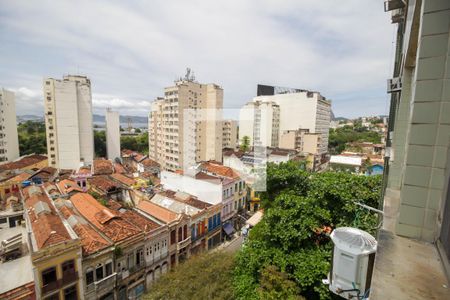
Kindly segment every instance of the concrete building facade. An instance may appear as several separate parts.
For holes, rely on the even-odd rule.
[[[152,104],[149,119],[149,157],[160,163],[162,168],[168,170],[176,170],[192,166],[198,161],[213,160],[221,161],[222,155],[222,123],[223,89],[215,84],[201,84],[188,77],[177,81],[174,86],[165,88],[165,97],[156,99]]]
[[[450,276],[450,38],[450,2],[445,0],[408,0],[406,1],[385,1],[385,10],[391,12],[391,19],[397,28],[395,59],[393,77],[388,82],[388,91],[391,95],[391,100],[384,172],[383,226],[378,235],[378,245],[370,295],[370,299],[450,299],[448,284]]]
[[[279,147],[285,149],[293,149],[297,150],[302,153],[318,154],[320,149],[321,143],[320,144],[321,138],[321,133],[309,133],[309,129],[299,129],[297,130],[292,130],[284,131],[281,135],[280,140]]]
[[[249,137],[250,146],[251,145],[266,147],[277,147],[279,142],[280,111],[280,107],[275,102],[269,101],[265,102],[257,101],[247,103],[240,111],[239,130],[239,136],[241,139],[245,136]]]
[[[16,114],[15,107],[15,94],[12,92],[2,88],[0,91],[0,162],[9,161],[13,161],[19,157],[19,148],[17,128]]]
[[[222,147],[225,148],[230,148],[235,149],[237,145],[238,141],[237,122],[236,120],[230,120],[232,119],[228,120],[224,120],[223,123],[223,136]]]
[[[94,156],[94,146],[92,116],[92,108],[91,85],[90,81],[86,76],[68,75],[61,80],[57,79],[48,78],[44,80],[43,88],[44,92],[44,103],[47,145],[47,149],[49,162],[49,166],[62,169],[77,169],[82,163],[87,164],[91,164]]]
[[[105,117],[106,123],[106,137],[107,155],[108,159],[113,161],[117,158],[121,158],[120,139],[120,126],[119,113],[111,110],[107,109]]]
[[[262,125],[258,125],[258,114],[254,119],[254,125],[249,124],[250,113],[244,111],[240,116],[239,133],[249,135],[253,132],[257,133],[253,140],[258,142],[258,132],[261,132],[260,138],[262,146],[268,146],[279,147],[278,142],[282,134],[287,131],[303,129],[308,129],[310,133],[320,133],[319,154],[328,152],[328,139],[331,116],[331,101],[326,99],[318,92],[296,89],[284,88],[258,85],[258,96],[254,98],[252,102],[245,105],[243,109],[257,105],[260,106],[264,103],[271,103],[270,106],[279,105],[279,123],[278,132],[274,133],[274,127],[270,120],[276,120],[276,109],[272,118],[266,117],[261,113],[260,121]],[[264,143],[272,135],[272,144]],[[266,110],[269,114],[271,110]],[[269,89],[260,89],[264,87]],[[260,127],[260,130],[254,130]]]

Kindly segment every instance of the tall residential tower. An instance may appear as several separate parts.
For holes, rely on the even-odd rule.
[[[94,153],[93,127],[92,122],[92,108],[91,85],[90,81],[86,76],[71,75],[67,75],[62,80],[49,78],[44,80],[44,99],[46,131],[49,166],[62,169],[76,169],[82,164],[92,164]]]
[[[0,162],[16,160],[19,156],[19,148],[17,128],[16,114],[15,109],[15,96],[13,92],[4,89],[0,89]]]
[[[106,112],[105,118],[106,124],[106,137],[107,155],[107,159],[114,160],[121,157],[120,142],[120,120],[119,113],[112,110],[108,108]]]
[[[152,103],[149,118],[149,157],[158,162],[165,170],[178,170],[192,166],[197,162],[211,160],[222,161],[222,123],[223,89],[215,84],[204,84],[196,82],[188,73],[185,77],[175,82],[174,86],[165,88],[165,94],[163,98],[158,98]]]

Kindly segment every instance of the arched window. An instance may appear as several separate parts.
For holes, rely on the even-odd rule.
[[[183,240],[187,238],[188,234],[187,229],[187,225],[184,225],[183,230]]]

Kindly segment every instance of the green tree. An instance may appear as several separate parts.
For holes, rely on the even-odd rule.
[[[225,300],[234,299],[233,288],[232,283],[233,269],[235,265],[235,260],[233,254],[222,252],[212,252],[191,257],[187,261],[180,265],[170,272],[162,276],[157,282],[153,284],[150,292],[142,297],[145,299],[169,299],[173,300],[200,299],[210,299]]]
[[[282,291],[292,293],[292,297],[301,295],[307,299],[331,299],[331,295],[321,281],[330,270],[332,243],[326,233],[328,228],[334,228],[344,226],[354,226],[374,234],[377,223],[377,217],[369,211],[360,209],[354,202],[361,202],[373,207],[377,207],[381,188],[381,176],[366,177],[343,173],[326,172],[322,173],[309,173],[303,170],[294,161],[278,165],[269,164],[267,172],[268,191],[262,204],[264,211],[263,219],[250,232],[248,240],[238,255],[234,281],[236,299],[270,299]],[[294,281],[298,289],[282,288],[280,286],[289,287],[289,283],[284,280]],[[271,272],[270,278],[277,277],[268,281],[264,272]],[[276,271],[268,271],[268,266],[274,266]],[[273,280],[285,282],[275,284]],[[261,291],[267,291],[263,298]],[[276,290],[271,291],[270,285]]]
[[[107,153],[106,148],[106,135],[105,131],[98,131],[94,130],[94,145],[95,153],[96,157],[106,157]]]
[[[34,153],[39,154],[47,154],[46,141],[45,125],[43,122],[31,121],[27,121],[18,125],[18,131],[19,147],[20,155],[25,155]]]
[[[250,148],[250,137],[248,136],[243,136],[241,140],[240,150],[244,152],[247,152]]]
[[[370,131],[366,128],[361,126],[357,127],[345,126],[344,127],[335,129],[330,129],[329,136],[329,150],[331,154],[338,154],[342,152],[346,149],[348,143],[359,142],[366,142],[379,143],[381,142],[381,138],[380,134],[376,132]]]

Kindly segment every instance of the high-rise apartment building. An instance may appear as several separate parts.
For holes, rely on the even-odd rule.
[[[160,163],[163,169],[170,170],[177,170],[192,166],[197,162],[211,160],[222,161],[222,123],[223,89],[215,84],[206,84],[198,83],[188,76],[175,82],[174,86],[165,88],[165,97],[157,98],[151,105],[151,111],[149,115],[149,154],[150,158]]]
[[[19,147],[18,138],[16,117],[15,106],[15,97],[14,93],[5,89],[0,89],[0,162],[16,160],[19,156]]]
[[[121,157],[120,144],[120,122],[119,113],[111,110],[112,109],[107,109],[105,117],[106,127],[106,137],[107,155],[108,159],[113,160]]]
[[[237,121],[233,120],[229,119],[231,120],[224,120],[223,123],[223,134],[222,147],[225,148],[230,148],[235,149],[237,145],[238,138],[237,131]]]
[[[43,84],[47,146],[48,158],[49,166],[62,169],[77,169],[82,163],[87,164],[92,164],[94,153],[93,127],[92,122],[92,108],[91,85],[90,81],[86,76],[71,75],[67,75],[62,80],[49,78],[45,79]]]
[[[262,142],[261,146],[268,145],[279,147],[278,141],[283,134],[289,131],[303,129],[308,129],[310,133],[320,133],[320,138],[318,150],[319,154],[326,153],[328,148],[328,139],[331,115],[331,101],[322,96],[319,92],[310,91],[298,89],[286,88],[258,85],[257,97],[254,98],[252,102],[247,103],[244,107],[248,106],[251,107],[256,105],[261,106],[261,103],[271,103],[270,106],[279,105],[279,128],[278,132],[273,134],[272,144],[265,144]],[[258,127],[258,118],[255,117],[254,125],[249,124],[248,120],[249,116],[241,113],[239,128],[239,134],[242,138],[242,134],[249,135],[253,131],[258,135],[258,131],[252,130],[251,126]],[[259,127],[269,130],[273,127],[268,124]],[[251,143],[259,141],[256,135],[255,138],[251,139]],[[270,116],[266,117],[267,122],[271,119]],[[276,116],[272,117],[273,121]],[[267,133],[264,133],[267,137]]]
[[[239,136],[241,139],[247,136],[251,145],[267,147],[278,147],[279,139],[280,113],[280,107],[274,102],[269,101],[265,102],[257,101],[247,103],[240,111]]]

